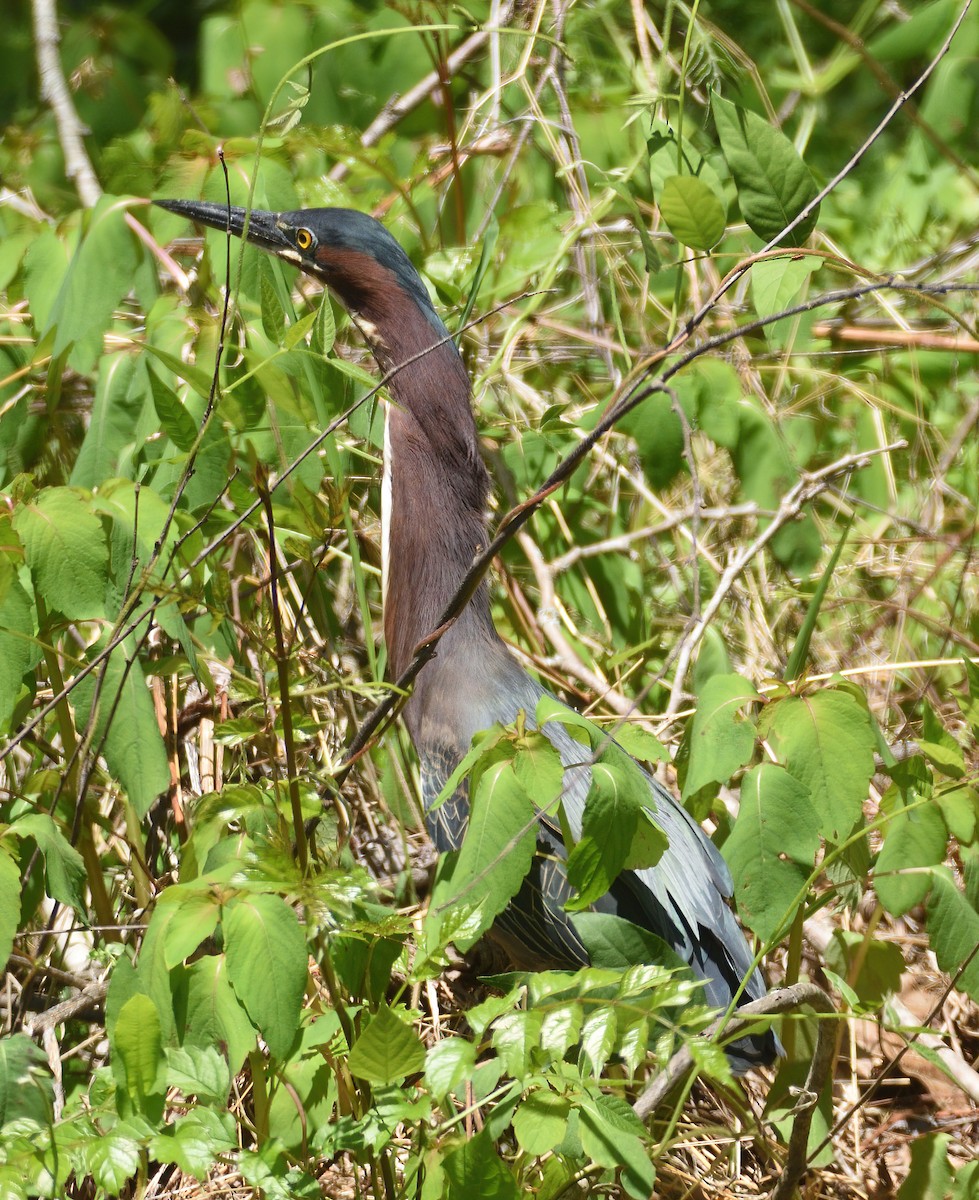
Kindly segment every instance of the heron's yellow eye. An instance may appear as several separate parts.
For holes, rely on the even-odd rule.
[[[296,235],[296,243],[299,248],[304,251],[309,249],[313,242],[313,237],[310,231],[305,228],[301,228]]]

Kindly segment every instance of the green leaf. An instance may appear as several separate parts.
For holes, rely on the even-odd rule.
[[[145,358],[137,353],[121,352],[104,356],[99,363],[95,395],[86,433],[71,473],[70,482],[75,487],[95,488],[111,477],[122,475],[131,478],[133,459],[143,444],[139,429],[146,407],[148,382]]]
[[[427,1049],[425,1063],[425,1083],[439,1102],[470,1078],[475,1064],[476,1045],[464,1037],[447,1037],[437,1042]]]
[[[525,1153],[535,1156],[543,1155],[560,1144],[565,1136],[570,1109],[570,1100],[543,1087],[533,1091],[521,1102],[513,1117],[513,1129],[518,1143]]]
[[[11,827],[11,832],[23,837],[33,837],[44,859],[47,881],[47,891],[51,898],[70,907],[80,915],[86,912],[84,889],[87,877],[82,857],[69,842],[51,816],[45,813],[29,813],[17,819]]]
[[[22,1120],[34,1121],[41,1125],[47,1125],[51,1123],[54,1091],[46,1054],[26,1034],[17,1033],[0,1039],[0,1129],[12,1122]],[[0,862],[7,857],[0,853]]]
[[[302,1002],[308,974],[306,942],[295,913],[279,896],[256,895],[240,898],[227,906],[222,921],[229,978],[235,991],[275,1058],[285,1059],[298,1031]]]
[[[803,696],[785,698],[770,705],[770,740],[776,755],[792,776],[808,788],[812,807],[819,816],[822,834],[830,841],[841,842],[862,817],[862,806],[874,768],[875,735],[866,710],[847,691],[827,689]]]
[[[154,370],[148,371],[153,403],[158,419],[163,430],[178,449],[185,453],[191,450],[198,437],[197,423],[186,409],[174,390],[161,380]]]
[[[444,920],[451,907],[478,905],[478,909],[470,909],[474,919],[467,924],[464,936],[455,938],[460,950],[466,950],[489,928],[495,918],[516,894],[528,872],[536,849],[536,810],[533,802],[517,779],[511,761],[495,761],[481,773],[475,787],[467,831],[459,854],[439,880],[434,890],[430,910]]]
[[[160,1019],[156,1006],[148,996],[137,993],[129,998],[118,1012],[111,1044],[112,1051],[121,1066],[125,1089],[138,1112],[147,1112],[150,1098],[161,1093],[165,1085],[165,1060],[162,1050]]]
[[[751,758],[756,732],[753,720],[741,714],[741,709],[748,703],[758,699],[758,693],[750,683],[736,675],[713,676],[705,683],[686,736],[689,749],[682,781],[682,795],[684,799],[695,795],[708,786],[725,782]]]
[[[255,1031],[229,981],[227,964],[224,955],[204,955],[184,969],[182,989],[183,1009],[182,1045],[186,1048],[219,1048],[225,1054],[232,1077],[240,1070],[246,1056],[256,1045]],[[165,930],[162,939],[164,953],[166,940]]]
[[[952,1168],[949,1160],[951,1136],[941,1133],[933,1133],[915,1139],[911,1146],[911,1164],[908,1173],[897,1194],[897,1200],[943,1200],[948,1196],[952,1181]]]
[[[333,348],[336,334],[336,328],[332,305],[328,292],[324,290],[313,327],[311,339],[311,348],[313,352],[325,358]]]
[[[166,1079],[167,1087],[177,1087],[185,1095],[224,1103],[231,1085],[232,1075],[227,1060],[216,1045],[186,1045],[166,1051],[167,1066]]]
[[[569,1049],[578,1042],[583,1018],[583,1008],[577,1001],[550,1008],[545,1012],[540,1031],[540,1046],[552,1059],[561,1060]]]
[[[660,489],[667,487],[685,467],[683,456],[685,448],[682,423],[674,410],[671,397],[664,393],[654,393],[618,423],[622,431],[634,438],[643,472],[652,488]]]
[[[20,920],[20,873],[17,865],[4,850],[0,850],[0,961],[7,963],[13,947],[13,941],[18,929]]]
[[[590,790],[586,799],[580,838],[571,851],[567,864],[568,880],[579,894],[566,906],[569,911],[581,911],[605,894],[626,864],[645,804],[651,799],[648,781],[635,763],[620,752],[607,754],[592,766]],[[650,851],[658,857],[666,847],[666,837],[660,833],[659,840],[650,838]],[[648,825],[646,830],[655,835],[655,827]]]
[[[48,608],[57,611],[70,620],[98,618],[105,615],[105,595],[108,578],[108,550],[101,522],[93,513],[88,498],[80,491],[66,487],[51,487],[36,493],[33,499],[15,512],[13,523],[24,547],[25,555],[37,591]]]
[[[499,1156],[488,1130],[484,1129],[445,1155],[442,1163],[448,1185],[444,1194],[444,1200],[518,1200],[521,1193],[513,1176]]]
[[[818,189],[810,171],[785,135],[770,126],[766,120],[715,95],[712,100],[712,108],[721,148],[736,185],[741,213],[749,226],[766,244],[780,237],[783,230],[818,194]],[[818,207],[783,241],[793,245],[802,244],[815,226],[818,215]]]
[[[979,1003],[979,957],[975,953],[979,940],[979,915],[958,887],[950,870],[943,865],[928,869],[931,885],[926,902],[927,923],[930,945],[936,956],[940,968],[955,978],[955,986]],[[968,961],[967,965],[959,976],[959,969]]]
[[[261,317],[263,330],[274,346],[278,347],[282,345],[285,326],[285,314],[277,295],[275,283],[270,264],[267,260],[263,259],[260,264]]]
[[[671,967],[686,968],[685,964],[666,942],[650,931],[612,914],[596,912],[575,913],[572,922],[584,945],[592,966],[625,971],[637,963],[658,963]]]
[[[690,175],[674,175],[667,178],[658,199],[661,213],[666,224],[675,237],[683,244],[694,249],[705,251],[710,250],[723,236],[726,223],[725,210],[721,202],[709,186],[698,177]]]
[[[822,265],[822,260],[814,256],[794,255],[759,261],[752,265],[750,278],[752,298],[756,312],[761,317],[771,316],[792,306],[800,295],[810,275]]]
[[[622,1186],[628,1195],[644,1200],[653,1195],[655,1188],[655,1168],[643,1144],[642,1135],[644,1131],[641,1123],[624,1100],[617,1097],[601,1095],[584,1099],[579,1108],[581,1141],[584,1152],[597,1164],[606,1168],[619,1169]]]
[[[21,693],[24,675],[38,663],[43,655],[37,636],[36,620],[31,598],[11,570],[11,575],[0,601],[0,729],[7,729]]]
[[[884,807],[890,810],[891,816],[883,831],[884,843],[874,869],[874,887],[881,903],[893,916],[902,916],[923,901],[931,883],[928,873],[922,869],[941,863],[945,856],[948,835],[941,811],[928,792],[910,788],[906,792],[907,804],[892,787],[884,797]]]
[[[617,1034],[617,1019],[614,1009],[610,1007],[602,1007],[592,1011],[585,1019],[582,1025],[579,1040],[582,1059],[592,1073],[597,1076],[601,1074],[609,1058],[615,1050]]]
[[[151,1140],[149,1150],[153,1159],[162,1163],[174,1163],[185,1174],[203,1181],[221,1158],[238,1147],[233,1120],[228,1113],[202,1107],[198,1107],[181,1115],[163,1132]]]
[[[751,770],[742,782],[739,814],[722,851],[734,878],[739,914],[764,943],[771,942],[791,917],[813,867],[819,844],[819,819],[812,806],[807,788],[782,768],[770,763],[764,763]]]
[[[56,330],[52,354],[56,357],[70,346],[91,340],[97,345],[110,323],[114,309],[131,290],[139,259],[136,241],[125,220],[131,201],[105,194],[86,216],[84,235],[78,249],[72,258],[48,320],[48,328]],[[89,358],[86,354],[86,363],[75,363],[83,370]]]
[[[114,649],[102,666],[79,682],[72,695],[80,726],[87,727],[94,715],[94,743],[100,750],[113,777],[117,779],[140,817],[145,816],[159,795],[167,790],[170,783],[169,764],[151,696],[140,664],[135,657],[136,638],[132,637]],[[94,648],[98,650],[106,643],[103,637]]]
[[[387,1005],[383,1005],[371,1019],[370,1023],[351,1048],[348,1060],[349,1071],[355,1076],[376,1085],[384,1085],[403,1081],[406,1076],[420,1071],[425,1067],[426,1053],[423,1044],[413,1029],[396,1015]]]
[[[520,1078],[526,1075],[531,1068],[533,1054],[539,1045],[543,1015],[539,1010],[511,1012],[504,1014],[494,1022],[492,1030],[492,1044],[503,1062],[506,1071],[512,1078]]]
[[[98,1137],[85,1139],[81,1146],[81,1156],[96,1185],[104,1189],[111,1195],[118,1195],[128,1180],[137,1173],[140,1161],[140,1142],[131,1134],[114,1131]]]
[[[206,938],[210,937],[216,928],[220,912],[220,900],[209,890],[205,892],[194,891],[180,895],[183,889],[170,888],[161,895],[160,903],[175,903],[176,909],[167,925],[164,935],[164,960],[168,968],[172,968],[192,955]]]

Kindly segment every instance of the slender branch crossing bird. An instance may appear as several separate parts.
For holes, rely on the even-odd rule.
[[[379,222],[355,210],[333,208],[268,213],[204,202],[165,200],[156,204],[206,226],[227,230],[302,270],[334,292],[366,339],[381,369],[390,373],[382,493],[384,628],[391,674],[397,679],[411,662],[415,646],[434,631],[478,550],[487,544],[487,502],[491,483],[480,452],[471,403],[471,384],[463,362],[420,277],[400,245]],[[515,660],[494,628],[485,580],[438,644],[436,656],[421,669],[403,714],[420,760],[423,801],[429,833],[440,852],[460,849],[468,821],[469,801],[465,783],[441,806],[434,803],[475,736],[495,723],[512,724],[522,712],[531,725],[544,689]],[[708,1003],[726,1009],[736,994],[745,1000],[761,998],[766,986],[727,901],[733,886],[725,862],[701,828],[656,780],[646,773],[649,815],[668,840],[668,847],[653,868],[623,871],[592,909],[626,919],[663,939],[703,983]],[[567,855],[560,822],[548,813],[538,814],[537,851],[521,889],[495,923],[493,933],[517,966],[576,968],[588,963],[588,954],[564,905],[572,896],[565,869]],[[579,837],[591,773],[587,750],[553,719],[542,730],[559,753],[564,769],[563,812],[573,837]],[[769,1030],[736,1040],[727,1050],[735,1070],[772,1062],[780,1050],[776,1037]]]

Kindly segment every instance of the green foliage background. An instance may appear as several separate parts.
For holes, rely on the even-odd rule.
[[[691,1169],[725,1188],[765,1190],[781,1173],[797,1095],[812,1055],[813,1015],[782,1019],[787,1059],[747,1100],[732,1085],[694,988],[592,919],[593,968],[504,979],[490,992],[444,985],[452,945],[473,943],[517,886],[505,860],[473,863],[483,894],[440,881],[427,916],[415,901],[428,890],[410,747],[391,726],[348,773],[343,750],[387,688],[379,625],[379,475],[382,415],[373,365],[346,318],[289,269],[209,231],[204,238],[146,198],[205,198],[279,209],[339,204],[375,213],[408,249],[462,342],[500,517],[563,469],[564,480],[499,555],[492,596],[498,626],[549,682],[648,763],[665,756],[636,712],[661,713],[684,803],[713,829],[735,876],[737,907],[779,983],[815,977],[848,1020],[836,1049],[847,1098],[826,1087],[809,1138],[812,1194],[840,1195],[881,1170],[829,1131],[883,1121],[866,1074],[910,1038],[970,1117],[948,1133],[911,1134],[891,1172],[903,1195],[969,1195],[975,1181],[979,974],[976,735],[979,724],[979,615],[975,563],[979,336],[975,327],[979,11],[965,4],[672,3],[251,3],[62,7],[56,53],[71,105],[44,102],[36,66],[46,5],[18,6],[0,36],[0,289],[0,725],[0,947],[9,958],[0,1063],[0,1191],[4,1195],[160,1195],[178,1179],[235,1179],[275,1198],[349,1188],[384,1196],[569,1196],[574,1188],[671,1195]],[[523,729],[496,732],[472,757],[500,846],[509,844],[556,778],[546,745]],[[603,837],[610,796],[597,792],[572,868],[584,899],[655,842],[620,781],[631,837]],[[680,1042],[723,1099],[689,1112],[690,1082],[646,1123],[630,1105]],[[576,465],[562,466],[604,418],[610,426]],[[92,174],[68,150],[74,118]],[[233,301],[223,330],[220,290],[228,277]]]

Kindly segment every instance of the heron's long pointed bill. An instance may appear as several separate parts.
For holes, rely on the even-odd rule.
[[[280,255],[293,249],[278,227],[276,213],[252,209],[248,218],[246,235],[246,209],[211,202],[179,200],[154,200],[153,204],[203,225],[231,233],[273,254]]]

